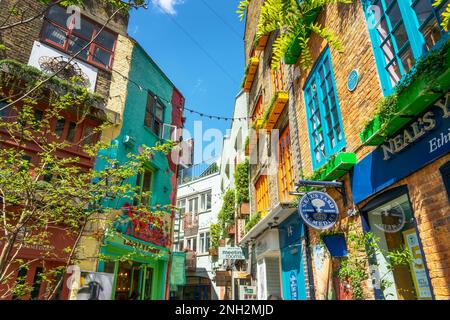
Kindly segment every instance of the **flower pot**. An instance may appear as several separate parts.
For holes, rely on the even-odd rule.
[[[346,257],[347,255],[347,249],[346,242],[344,234],[332,234],[334,235],[329,235],[323,236],[322,240],[329,251],[331,256],[336,258],[341,257]]]
[[[219,247],[225,247],[225,240],[224,239],[220,239],[219,242]]]
[[[250,204],[248,203],[242,203],[240,209],[240,214],[244,216],[249,215],[250,213]]]
[[[218,256],[218,249],[216,248],[209,248],[209,254],[212,256]]]

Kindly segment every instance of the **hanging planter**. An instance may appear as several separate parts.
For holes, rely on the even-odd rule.
[[[326,235],[322,236],[322,239],[325,245],[329,251],[331,256],[332,257],[339,258],[348,256],[347,255],[347,247],[346,243],[345,236],[342,232],[338,234],[334,234]]]

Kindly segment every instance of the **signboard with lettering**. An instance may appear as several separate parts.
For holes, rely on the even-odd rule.
[[[356,70],[352,70],[349,75],[347,81],[347,86],[349,91],[351,92],[355,91],[358,85],[359,81],[359,74],[357,70],[355,69]]]
[[[298,210],[300,215],[304,222],[314,229],[323,230],[329,229],[335,225],[338,219],[339,215],[339,211],[336,202],[327,193],[316,191],[307,193],[300,201]]]
[[[172,262],[170,272],[170,284],[173,285],[177,285],[184,286],[186,283],[186,254],[182,252],[173,252],[172,255]]]
[[[412,276],[417,296],[419,300],[427,300],[432,299],[432,296],[430,286],[420,248],[417,234],[414,228],[403,232],[404,238],[412,258],[410,264],[411,266]]]
[[[245,260],[245,256],[242,248],[240,247],[219,247],[219,260],[224,260],[228,259],[233,260]]]
[[[439,100],[421,115],[416,118],[398,132],[357,164],[352,173],[352,193],[355,204],[359,204],[372,195],[386,188],[425,166],[450,152],[450,93],[447,93],[444,97]]]

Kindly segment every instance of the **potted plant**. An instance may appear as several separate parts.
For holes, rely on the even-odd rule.
[[[331,233],[327,234],[321,235],[321,238],[330,253],[331,257],[339,258],[348,256],[347,255],[347,246],[345,236],[343,233]]]
[[[210,247],[212,248],[209,248],[209,254],[212,256],[218,256],[218,249],[214,247]]]

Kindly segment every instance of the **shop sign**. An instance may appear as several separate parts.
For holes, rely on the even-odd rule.
[[[159,254],[160,252],[160,250],[153,247],[152,246],[141,243],[126,239],[124,239],[123,242],[124,245],[149,253],[155,254]]]
[[[429,281],[427,276],[425,267],[420,248],[417,234],[414,228],[403,232],[404,237],[410,253],[412,258],[410,263],[412,271],[412,276],[418,299],[422,299],[427,300],[432,298]]]
[[[165,229],[166,225],[164,220],[156,216],[150,212],[139,211],[130,206],[126,206],[123,210],[123,213],[114,221],[113,226],[120,233],[131,236],[137,239],[163,247],[167,247],[171,244],[169,238]]]
[[[298,290],[297,277],[296,272],[291,272],[290,279],[290,285],[291,299],[294,300],[298,300],[298,294],[297,296]]]
[[[257,294],[256,292],[257,288],[253,286],[241,286],[239,287],[240,291],[240,296],[239,294],[240,300],[257,300]]]
[[[172,260],[170,272],[170,284],[178,286],[178,285],[183,286],[186,284],[186,254],[181,252],[174,252],[172,255]]]
[[[224,260],[228,259],[233,260],[245,260],[245,256],[242,248],[240,247],[219,247],[219,260]]]
[[[447,95],[439,100],[425,112],[384,144],[379,147],[359,162],[354,168],[352,172],[352,193],[355,204],[358,204],[374,194],[390,186],[430,163],[449,153],[450,147],[450,92]]]
[[[313,191],[306,194],[300,201],[298,209],[301,217],[305,222],[307,224],[314,229],[323,230],[329,229],[335,225],[338,219],[339,215],[339,211],[336,202],[326,193],[317,191]]]
[[[280,248],[284,248],[300,241],[300,240],[304,235],[304,226],[303,219],[299,218],[297,214],[293,214],[278,226],[279,234]]]

